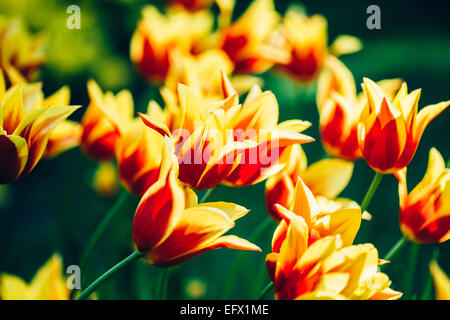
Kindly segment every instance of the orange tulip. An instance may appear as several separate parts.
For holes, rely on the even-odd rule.
[[[47,145],[48,140],[52,132],[59,122],[65,119],[76,110],[80,106],[51,106],[44,104],[41,99],[42,93],[39,84],[35,85],[14,85],[6,91],[5,81],[0,70],[0,154],[2,155],[0,159],[0,184],[8,183],[18,179],[26,175],[31,172],[43,155]]]
[[[161,14],[155,6],[146,6],[142,11],[143,18],[138,24],[135,32],[132,38],[130,52],[131,58],[141,72],[149,81],[159,83],[163,82],[169,69],[169,58],[170,52],[176,48],[184,52],[188,52],[195,51],[195,47],[210,33],[213,22],[213,16],[207,11],[200,11],[193,13],[183,10],[169,10],[167,15]]]
[[[355,81],[352,74],[343,63],[333,56],[329,55],[325,62],[325,69],[318,78],[317,100],[317,104],[320,116],[320,132],[323,145],[328,154],[351,161],[353,161],[363,156],[359,147],[357,133],[359,120],[365,104],[367,100],[363,93],[356,95],[356,90]],[[400,79],[378,81],[378,84],[383,90],[388,97],[392,97],[401,85]]]
[[[310,81],[316,78],[323,66],[326,59],[330,54],[339,55],[350,53],[360,50],[362,46],[360,41],[356,38],[346,35],[338,37],[328,50],[327,20],[320,15],[315,15],[308,17],[302,8],[294,6],[287,11],[280,28],[282,36],[285,42],[283,46],[289,54],[288,62],[280,64],[280,69],[287,72],[293,79],[301,81]]]
[[[343,300],[347,299],[354,300],[376,300],[397,299],[401,297],[401,293],[390,289],[390,281],[387,275],[377,271],[379,262],[377,249],[371,244],[345,246],[340,236],[326,236],[310,244],[308,225],[302,217],[293,215],[290,221],[284,238],[277,248],[265,258],[269,274],[275,285],[275,298],[285,300],[297,299],[302,300]]]
[[[119,135],[118,129],[105,117],[103,109],[110,109],[125,119],[131,119],[133,114],[133,101],[129,90],[123,90],[115,96],[110,92],[103,93],[99,86],[92,79],[88,83],[88,91],[90,99],[90,104],[82,120],[82,128],[81,147],[88,156],[98,161],[103,161],[112,160],[114,157],[115,148]]]
[[[413,241],[421,243],[435,243],[447,241],[450,237],[450,169],[445,168],[445,163],[441,155],[436,149],[432,148],[430,151],[427,171],[421,182],[409,193],[407,192],[406,175],[406,168],[396,173],[399,183],[400,215],[400,226],[403,233],[406,237]]]
[[[241,17],[235,22],[219,31],[218,47],[225,51],[234,63],[236,71],[242,73],[261,73],[267,70],[275,63],[281,63],[286,62],[288,57],[287,52],[281,49],[277,41],[279,37],[275,31],[277,25],[279,20],[279,16],[275,9],[273,0],[255,0]]]
[[[177,169],[176,160],[167,160],[174,155],[170,154],[163,161],[162,173],[159,180],[147,190],[137,208],[133,223],[132,237],[138,251],[144,254],[149,263],[159,266],[169,266],[182,263],[208,250],[220,248],[227,248],[243,250],[261,251],[257,246],[245,240],[232,235],[222,236],[235,225],[234,221],[246,214],[248,210],[236,204],[223,202],[197,204],[196,194],[187,187],[183,187],[177,179]],[[172,161],[176,162],[167,170],[163,169]]]
[[[358,135],[359,145],[364,158],[371,167],[376,171],[380,173],[393,173],[407,166],[413,157],[417,148],[422,135],[427,125],[438,115],[447,108],[450,103],[449,101],[441,102],[437,104],[428,106],[418,112],[418,106],[421,90],[416,90],[408,94],[406,83],[403,83],[400,89],[392,101],[387,97],[381,88],[369,79],[364,78],[364,91],[367,97],[367,105],[363,111],[358,129]]]
[[[321,196],[330,199],[334,199],[347,185],[352,175],[353,169],[353,163],[344,160],[336,159],[327,159],[321,160],[307,167],[307,161],[306,156],[302,149],[299,145],[288,146],[282,154],[279,162],[286,165],[281,172],[269,178],[266,183],[266,206],[269,214],[276,220],[282,220],[273,206],[279,204],[287,208],[290,208],[294,199],[295,184],[300,176],[305,183],[311,190],[315,197]]]

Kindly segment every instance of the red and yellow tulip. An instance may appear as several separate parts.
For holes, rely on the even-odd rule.
[[[79,146],[81,138],[81,125],[77,122],[69,120],[63,120],[55,128],[50,136],[44,155],[45,158],[52,158],[69,149]],[[58,106],[68,105],[70,102],[70,90],[68,87],[64,87],[44,100],[44,105],[54,106]]]
[[[299,145],[293,145],[286,148],[280,159],[280,163],[285,165],[284,169],[279,173],[269,178],[266,183],[266,206],[269,213],[275,220],[281,220],[274,207],[275,204],[279,204],[289,209],[294,201],[295,185],[300,176],[304,182],[312,192],[315,197],[321,196],[330,199],[334,199],[347,185],[352,175],[353,169],[353,163],[351,162],[339,159],[327,159],[321,160],[313,164],[308,167],[306,155]]]
[[[182,263],[208,250],[220,248],[226,248],[244,250],[261,251],[256,245],[233,235],[223,235],[234,226],[236,220],[246,214],[248,210],[236,204],[223,202],[207,203],[198,204],[196,195],[190,188],[181,184],[177,179],[178,169],[173,153],[166,154],[160,178],[156,183],[149,188],[142,198],[138,206],[134,217],[132,234],[134,242],[138,251],[145,255],[147,262],[159,266],[169,266]],[[169,169],[165,169],[167,165],[172,165]]]
[[[128,90],[122,90],[116,96],[111,92],[103,93],[99,86],[91,79],[87,86],[90,99],[90,103],[82,120],[82,126],[81,147],[86,154],[93,159],[99,161],[105,161],[114,159],[115,151],[115,147],[120,134],[117,128],[105,117],[103,109],[110,109],[122,118],[128,120],[132,118],[134,110],[132,96]]]
[[[361,115],[360,123],[358,129],[358,139],[360,148],[363,156],[369,165],[376,171],[380,173],[393,173],[407,166],[413,157],[416,151],[423,133],[427,125],[438,115],[447,108],[450,103],[449,101],[441,102],[434,105],[427,106],[418,112],[418,106],[421,90],[419,89],[408,94],[406,83],[403,83],[400,89],[393,99],[389,99],[380,87],[371,80],[366,78],[364,80],[364,89],[367,99],[367,103]]]
[[[142,196],[149,187],[155,183],[158,179],[160,171],[162,157],[160,151],[163,146],[163,137],[154,131],[146,127],[139,119],[134,119],[133,125],[129,126],[127,130],[123,130],[120,138],[116,147],[116,158],[118,162],[119,174],[122,184],[132,193]]]
[[[171,10],[165,15],[159,12],[157,8],[153,6],[146,6],[142,11],[142,18],[139,22],[131,41],[131,59],[136,65],[139,70],[149,81],[160,83],[164,81],[170,66],[169,61],[170,52],[175,49],[181,50],[186,53],[195,51],[197,45],[207,37],[211,31],[213,23],[213,16],[207,11],[198,11],[193,13],[183,10]]]
[[[40,84],[28,85],[15,84],[7,90],[3,76],[0,70],[0,153],[2,156],[0,159],[0,184],[8,183],[18,179],[30,173],[44,154],[49,138],[52,132],[58,124],[72,114],[80,106],[50,106],[47,102],[43,101]]]
[[[355,160],[362,157],[358,142],[358,125],[362,111],[367,100],[363,92],[357,95],[355,83],[353,76],[343,63],[333,56],[329,55],[325,62],[325,68],[319,77],[318,81],[317,98],[317,104],[320,116],[320,128],[321,140],[324,147],[328,154],[351,161]],[[401,84],[401,79],[394,79],[390,80],[383,80],[378,83],[388,97],[392,97],[399,88]]]
[[[290,120],[278,123],[279,110],[276,98],[272,92],[268,91],[263,92],[258,86],[254,86],[248,94],[243,104],[229,122],[228,127],[232,128],[235,141],[248,141],[254,144],[243,152],[241,157],[237,161],[235,167],[226,179],[225,184],[233,186],[245,186],[255,184],[264,180],[279,172],[285,166],[279,163],[279,158],[285,149],[289,146],[296,144],[301,144],[314,141],[314,139],[301,133],[311,125],[308,121]]]
[[[422,180],[412,191],[408,193],[406,179],[406,168],[396,173],[399,183],[400,215],[400,226],[403,233],[406,237],[413,241],[421,243],[437,243],[447,241],[450,237],[450,169],[445,167],[445,163],[441,155],[436,149],[431,148],[429,156],[428,168]]]
[[[287,12],[280,27],[280,32],[283,38],[283,47],[289,54],[289,58],[287,62],[279,65],[280,69],[284,70],[288,74],[294,79],[302,82],[314,80],[321,71],[327,57],[331,54],[338,56],[339,55],[351,53],[360,50],[362,46],[360,41],[356,38],[345,35],[338,37],[329,50],[328,45],[327,22],[323,16],[319,15],[315,15],[308,17],[302,8],[296,7],[292,7]]]
[[[177,130],[172,131],[161,119],[142,115],[145,124],[172,139],[180,165],[180,180],[199,190],[210,188],[220,183],[235,186],[241,186],[253,184],[261,181],[280,171],[284,165],[278,164],[279,156],[286,147],[293,144],[299,144],[314,141],[311,137],[298,133],[309,127],[310,123],[298,120],[292,120],[278,124],[278,105],[275,97],[270,91],[262,92],[258,86],[253,87],[242,106],[238,104],[238,97],[228,80],[224,75],[224,93],[225,99],[221,100],[201,97],[186,86],[180,85],[178,90],[180,105]]]
[[[139,114],[145,124],[163,136],[167,136],[172,143],[179,163],[179,179],[183,182],[198,190],[209,189],[219,184],[228,176],[235,165],[235,159],[241,150],[247,147],[248,142],[236,142],[227,135],[227,120],[238,106],[226,111],[225,107],[229,104],[229,99],[224,100],[208,99],[202,97],[193,92],[190,88],[180,85],[178,90],[180,103],[182,110],[187,110],[182,112],[183,118],[181,118],[180,127],[171,132],[164,122],[155,117]]]
[[[307,222],[300,216],[292,215],[286,229],[284,238],[279,242],[277,230],[274,236],[274,241],[277,245],[273,252],[267,255],[266,262],[269,274],[275,285],[275,298],[285,300],[297,299],[302,300],[321,300],[325,299],[336,300],[355,299],[366,300],[376,300],[397,299],[401,297],[401,293],[390,289],[390,281],[387,275],[377,271],[379,262],[377,249],[371,244],[345,246],[343,239],[338,235],[323,237],[312,243],[310,239],[311,234]]]
[[[244,14],[236,21],[220,30],[218,36],[218,47],[225,51],[235,65],[235,70],[240,73],[261,73],[269,69],[275,63],[283,63],[287,61],[288,57],[288,53],[281,48],[278,42],[279,36],[275,31],[280,18],[274,7],[273,0],[254,0]]]
[[[361,222],[361,209],[358,207],[346,207],[344,206],[329,210],[322,210],[310,189],[306,185],[301,178],[298,178],[293,196],[293,201],[289,209],[279,204],[274,205],[274,209],[282,220],[274,233],[272,245],[274,253],[278,251],[282,242],[284,241],[290,221],[296,216],[301,216],[308,227],[309,234],[308,239],[308,246],[319,239],[331,235],[340,235],[345,246],[351,245],[359,229]]]

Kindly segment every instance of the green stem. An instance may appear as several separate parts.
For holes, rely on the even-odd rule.
[[[233,288],[233,280],[236,276],[244,260],[245,256],[243,252],[239,252],[230,270],[229,274],[225,283],[225,288],[223,292],[222,297],[224,299],[228,298]],[[251,235],[250,235],[248,239],[250,242],[254,242],[258,240],[261,236],[263,234],[273,225],[274,221],[268,216],[263,222],[261,222]]]
[[[110,278],[115,274],[121,269],[127,265],[143,257],[143,254],[135,251],[127,257],[115,265],[99,277],[84,290],[76,300],[82,300],[86,299],[103,283]]]
[[[159,299],[162,300],[166,300],[167,296],[167,292],[168,282],[171,270],[171,268],[169,267],[165,267],[167,268],[164,268],[161,276],[160,291]]]
[[[407,267],[407,271],[405,274],[405,284],[404,294],[405,298],[411,298],[411,293],[412,285],[414,281],[414,273],[416,265],[416,261],[418,256],[419,250],[419,244],[413,242],[411,245],[410,250]]]
[[[384,260],[390,261],[400,250],[405,244],[406,244],[407,240],[404,236],[398,240],[395,244],[389,251],[383,259]],[[380,269],[381,269],[386,265],[382,265],[381,267],[380,265]]]
[[[430,272],[428,272],[427,277],[427,279],[422,296],[421,300],[431,300],[432,292],[432,284],[433,280]],[[435,248],[432,253],[432,256],[431,261],[436,260],[438,259],[439,253],[439,248]]]
[[[265,299],[266,295],[274,288],[274,282],[271,281],[262,291],[258,299],[258,300],[262,300]]]
[[[203,197],[201,199],[199,203],[203,203],[209,200],[216,191],[217,191],[218,187],[219,186],[216,186],[212,188],[207,190]]]
[[[112,220],[120,210],[126,201],[129,196],[128,192],[124,191],[124,193],[119,197],[115,203],[107,213],[102,220],[91,237],[83,252],[81,256],[81,260],[80,265],[82,269],[85,267],[92,252],[96,244],[105,230]]]
[[[361,212],[364,212],[367,208],[371,201],[371,200],[383,177],[383,174],[376,172],[376,173],[368,190],[362,202],[361,207]]]

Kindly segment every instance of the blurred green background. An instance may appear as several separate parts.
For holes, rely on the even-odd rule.
[[[129,59],[129,43],[143,4],[154,3],[161,6],[164,1],[122,0],[74,1],[40,0],[16,1],[0,0],[0,14],[22,16],[32,31],[43,31],[48,34],[47,61],[36,80],[43,81],[45,94],[50,94],[64,85],[69,85],[72,92],[71,103],[88,106],[86,82],[90,77],[96,79],[103,89],[118,90],[126,87],[133,93],[137,111],[143,111],[151,98],[160,99],[157,89],[149,85],[137,74]],[[97,164],[87,159],[78,148],[47,161],[41,161],[32,173],[21,180],[6,186],[0,186],[0,270],[19,275],[28,281],[42,264],[56,251],[63,255],[65,265],[77,264],[80,252],[102,217],[114,202],[114,198],[102,198],[91,188],[91,180]],[[449,99],[450,55],[450,6],[448,1],[312,1],[302,1],[310,14],[320,13],[328,19],[330,44],[338,34],[350,34],[360,37],[365,45],[363,51],[341,58],[353,73],[358,84],[365,75],[374,80],[396,77],[404,78],[410,89],[423,88],[420,107]],[[224,288],[231,290],[231,299],[256,298],[268,281],[264,260],[269,249],[272,233],[267,233],[257,241],[264,253],[241,253],[229,250],[217,250],[208,252],[174,269],[170,278],[168,297],[173,299],[190,298],[222,299]],[[373,216],[372,221],[363,223],[357,238],[358,243],[373,242],[383,257],[401,235],[398,225],[398,201],[397,182],[393,176],[387,176],[383,180],[369,208]],[[132,198],[116,218],[98,244],[88,269],[81,275],[89,282],[102,272],[130,253],[132,219],[138,199]],[[299,85],[274,72],[264,74],[264,89],[273,91],[279,100],[281,120],[296,118],[310,121],[315,125],[306,132],[318,139],[318,115],[314,100],[315,85]],[[98,297],[105,299],[151,299],[162,270],[140,262],[128,267],[98,290]],[[212,199],[235,202],[251,209],[250,214],[240,220],[232,232],[245,238],[266,218],[263,183],[243,189],[220,187]],[[447,160],[449,153],[450,114],[448,110],[431,123],[425,132],[416,154],[408,169],[408,180],[410,189],[421,179],[426,169],[429,149],[435,145]],[[341,195],[360,202],[374,175],[362,159],[356,164],[351,182]],[[434,246],[421,246],[412,291],[420,296],[429,275],[427,265]],[[407,281],[404,270],[410,246],[407,246],[385,270],[392,277],[394,290],[402,288]],[[366,7],[371,4],[378,4],[381,9],[381,30],[367,30],[366,25]],[[66,29],[66,9],[72,3],[81,7],[81,30]],[[440,246],[439,264],[450,275],[450,245],[445,243]],[[305,146],[309,161],[313,162],[321,158],[324,152],[319,141]],[[238,255],[244,259],[230,287],[227,276]],[[277,8],[282,14],[291,1],[276,1]],[[250,1],[238,1],[236,16],[247,7]],[[82,115],[82,109],[71,118],[79,120]],[[197,287],[195,295],[189,293],[188,287]]]

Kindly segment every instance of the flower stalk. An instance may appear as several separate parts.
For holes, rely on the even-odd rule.
[[[84,300],[88,298],[99,286],[110,278],[114,275],[120,270],[124,267],[137,260],[144,256],[144,255],[136,250],[127,257],[115,265],[99,277],[84,290],[76,300]]]

